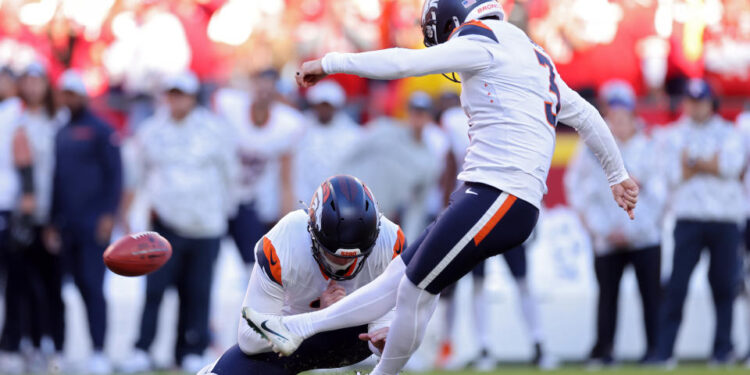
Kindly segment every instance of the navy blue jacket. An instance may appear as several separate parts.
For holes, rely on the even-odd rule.
[[[56,161],[54,174],[52,212],[52,220],[56,225],[75,224],[91,224],[104,214],[115,214],[119,205],[122,189],[122,167],[118,137],[113,128],[85,108],[84,110],[71,117],[70,121],[56,134],[55,151]]]

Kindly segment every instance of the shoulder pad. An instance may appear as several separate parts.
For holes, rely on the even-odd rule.
[[[454,36],[480,35],[490,39],[499,44],[497,37],[494,32],[490,28],[480,21],[471,21],[464,24],[454,31]]]

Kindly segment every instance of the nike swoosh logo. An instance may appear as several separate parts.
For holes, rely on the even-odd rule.
[[[471,190],[471,188],[467,188],[465,192],[466,194],[477,195],[478,195],[478,193]]]
[[[275,256],[274,258],[274,254],[275,255],[272,251],[270,254],[270,262],[271,266],[275,266],[278,262]]]
[[[267,320],[261,323],[261,327],[265,330],[275,335],[284,340],[288,341],[288,339],[284,336],[267,327],[267,324],[265,324],[269,321]]]

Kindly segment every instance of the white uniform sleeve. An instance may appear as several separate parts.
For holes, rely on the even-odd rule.
[[[253,269],[243,304],[243,306],[248,306],[261,313],[274,314],[281,315],[281,311],[283,306],[284,294],[282,287],[272,281],[268,277],[260,268],[256,262]],[[238,333],[238,344],[243,353],[250,355],[265,352],[271,351],[271,347],[269,343],[253,330],[249,326],[244,319],[240,319]]]
[[[604,120],[593,106],[568,87],[563,80],[559,78],[558,83],[560,90],[561,109],[557,117],[559,121],[571,126],[578,132],[583,140],[599,161],[605,172],[610,186],[620,183],[628,178],[628,174],[625,168],[621,155],[614,139]]]
[[[477,71],[488,67],[493,58],[489,50],[481,42],[474,40],[470,37],[456,37],[445,43],[423,49],[415,49],[393,48],[361,53],[328,53],[322,60],[323,70],[328,74],[342,73],[351,74],[373,79],[394,79],[440,73]]]

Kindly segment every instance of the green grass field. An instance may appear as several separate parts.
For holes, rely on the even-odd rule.
[[[573,375],[582,374],[621,375],[667,375],[671,374],[680,375],[728,375],[741,374],[745,375],[750,374],[750,368],[742,366],[711,368],[704,364],[696,364],[694,365],[682,365],[673,370],[668,370],[656,368],[647,368],[628,365],[617,366],[613,368],[605,369],[597,371],[588,370],[581,366],[565,366],[560,369],[552,371],[541,371],[535,368],[515,365],[503,367],[493,372],[483,372],[467,370],[461,371],[441,371],[418,373],[404,373],[404,375],[533,375]],[[302,375],[313,375],[317,374],[324,375],[355,375],[358,373],[351,371],[344,372],[328,372],[322,373],[308,372]],[[161,372],[143,375],[183,375],[182,373],[174,372]],[[362,372],[361,375],[366,375],[368,372]]]
[[[552,371],[541,371],[535,368],[518,366],[511,366],[503,368],[493,372],[481,372],[468,370],[453,372],[441,371],[425,373],[405,373],[411,375],[447,375],[451,374],[456,375],[530,375],[534,374],[541,375],[563,375],[586,374],[619,375],[665,375],[669,374],[690,375],[719,375],[750,374],[750,369],[739,366],[724,368],[710,368],[705,365],[690,365],[680,366],[673,370],[667,370],[655,368],[647,368],[623,365],[608,369],[597,371],[588,370],[581,366],[566,366],[560,369]],[[354,375],[357,373],[351,372],[346,372],[339,375]]]

